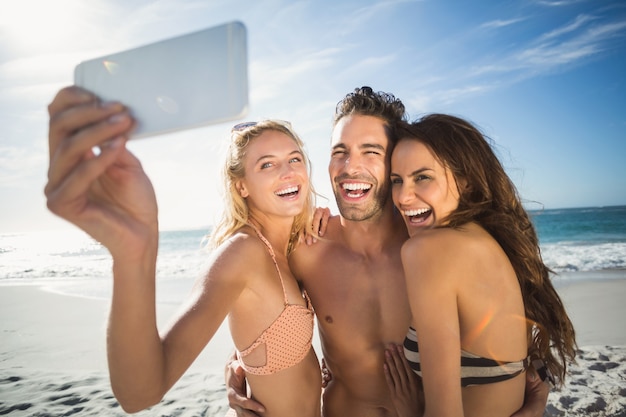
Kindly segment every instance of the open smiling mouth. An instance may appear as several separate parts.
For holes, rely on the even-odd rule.
[[[299,192],[299,187],[297,186],[292,186],[275,192],[275,196],[276,195],[280,197],[287,197],[285,198],[297,196]]]
[[[358,198],[363,196],[369,192],[372,187],[372,184],[360,183],[345,183],[340,185],[344,191],[346,196],[350,198]]]
[[[432,210],[425,208],[409,210],[404,211],[404,215],[408,218],[410,223],[415,223],[413,224],[422,223],[432,214]]]

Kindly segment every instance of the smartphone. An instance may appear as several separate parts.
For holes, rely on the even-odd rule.
[[[74,83],[96,94],[104,101],[119,101],[127,106],[138,123],[132,138],[140,138],[242,118],[248,111],[247,44],[246,27],[240,22],[231,22],[217,26],[117,53],[85,61],[77,65],[74,72]]]

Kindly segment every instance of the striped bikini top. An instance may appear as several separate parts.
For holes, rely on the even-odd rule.
[[[289,303],[281,272],[276,261],[275,254],[270,244],[257,228],[251,225],[266,246],[276,268],[282,286],[284,301],[284,309],[269,327],[265,329],[251,345],[238,353],[243,369],[250,374],[259,375],[269,375],[298,364],[308,353],[311,348],[314,324],[314,312],[308,294],[304,293],[306,301],[306,306],[298,305]],[[265,348],[266,363],[261,366],[254,366],[246,364],[245,360],[255,349]]]
[[[464,387],[474,385],[480,385],[493,383],[512,379],[526,370],[530,363],[530,357],[514,362],[502,362],[492,359],[486,358],[461,350],[461,386]],[[410,327],[404,342],[404,354],[411,367],[416,374],[421,377],[421,364],[417,339],[415,330]]]

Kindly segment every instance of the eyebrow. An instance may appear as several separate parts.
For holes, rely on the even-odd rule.
[[[255,162],[255,165],[264,160],[276,157],[276,155],[268,154],[267,155],[263,155],[258,158]],[[296,149],[289,153],[288,156],[298,155],[302,157],[303,157],[303,153],[300,151]]]
[[[413,177],[426,171],[433,171],[433,168],[423,167],[412,172],[407,176],[409,177]],[[394,176],[401,177],[401,175],[394,172],[390,172],[389,176]]]
[[[380,150],[384,152],[385,151],[385,147],[383,145],[370,143],[364,143],[366,144],[359,145],[359,149],[376,149]],[[346,145],[342,143],[337,144],[332,147],[333,150],[339,148],[343,149],[347,149]]]

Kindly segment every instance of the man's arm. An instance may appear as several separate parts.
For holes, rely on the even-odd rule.
[[[259,413],[265,412],[263,405],[252,399],[247,397],[246,392],[246,384],[245,373],[234,353],[228,360],[225,369],[225,379],[228,402],[230,407],[236,411],[238,417],[259,417]]]
[[[523,407],[510,417],[543,417],[548,397],[550,390],[550,386],[548,382],[544,382],[538,375],[534,368],[530,367],[526,373],[526,380],[525,395]]]

